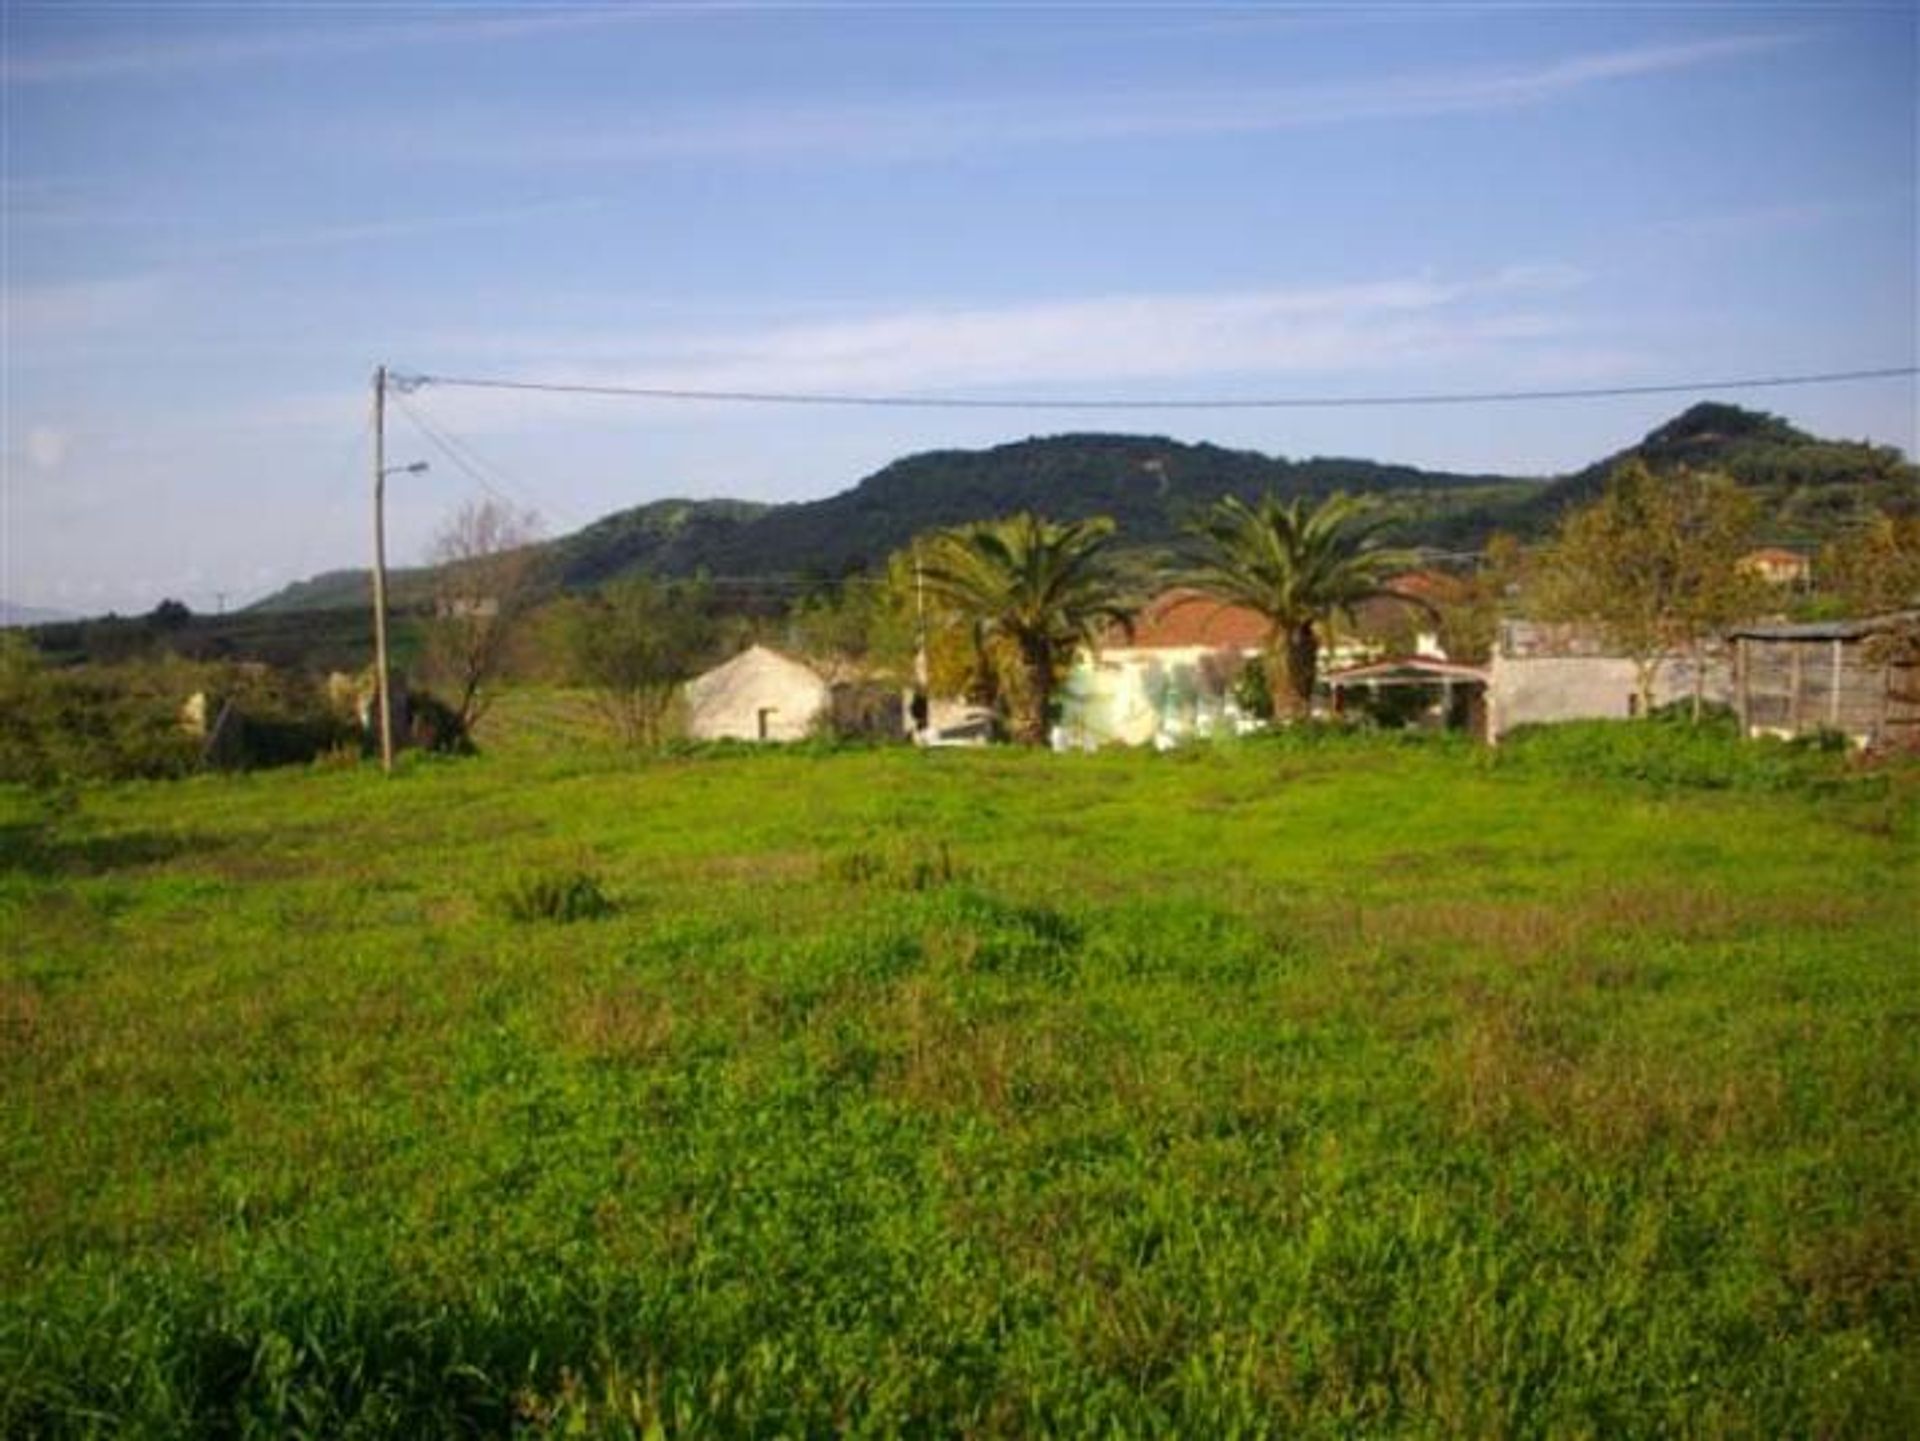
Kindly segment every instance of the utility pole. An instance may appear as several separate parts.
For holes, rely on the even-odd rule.
[[[925,609],[924,578],[918,537],[913,542],[916,614],[915,701],[915,742],[924,741],[931,727],[930,667],[928,658]]]
[[[373,594],[375,627],[377,700],[382,771],[390,776],[393,764],[393,744],[387,623],[384,517],[384,493],[386,476],[384,427],[387,369],[383,364],[376,369],[373,382],[374,548]]]

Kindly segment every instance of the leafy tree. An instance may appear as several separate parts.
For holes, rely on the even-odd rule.
[[[1836,595],[1849,613],[1864,616],[1920,605],[1920,516],[1894,516],[1879,512],[1855,533],[1824,548],[1815,571],[1822,589]]]
[[[710,649],[713,633],[705,589],[697,584],[674,586],[642,577],[613,583],[596,594],[567,602],[559,612],[559,625],[572,679],[594,691],[598,707],[627,745],[653,747],[665,738],[665,723],[680,686],[691,677]]]
[[[1112,522],[1103,518],[1056,523],[1025,511],[1004,519],[961,527],[938,535],[923,549],[922,570],[928,598],[973,625],[983,654],[1000,649],[1002,690],[1011,711],[1011,728],[1016,741],[1028,745],[1045,744],[1053,694],[1077,647],[1095,643],[1105,627],[1126,623],[1111,565]]]
[[[177,631],[189,624],[192,619],[192,611],[184,602],[171,598],[161,600],[145,619],[149,628],[156,631]]]
[[[1599,501],[1568,516],[1544,558],[1536,586],[1537,607],[1544,618],[1597,624],[1611,643],[1634,662],[1639,715],[1651,715],[1654,688],[1661,665],[1678,654],[1692,657],[1694,676],[1694,715],[1701,713],[1705,648],[1713,635],[1762,605],[1762,582],[1743,572],[1738,563],[1751,546],[1755,503],[1731,478],[1718,472],[1681,469],[1657,474],[1639,460],[1618,467]]]
[[[450,694],[454,723],[462,734],[469,734],[488,708],[508,657],[510,643],[534,599],[538,554],[535,545],[539,528],[537,517],[491,499],[467,502],[451,516],[434,541],[430,555],[436,566],[433,615],[425,624],[424,665],[430,681]]]
[[[1308,713],[1317,676],[1319,645],[1335,615],[1351,618],[1362,602],[1385,597],[1427,609],[1425,600],[1393,589],[1386,578],[1415,564],[1416,557],[1408,551],[1370,548],[1370,543],[1393,518],[1341,493],[1311,507],[1302,499],[1283,502],[1269,494],[1253,507],[1230,495],[1192,528],[1206,549],[1189,582],[1226,603],[1247,607],[1266,617],[1272,626],[1262,657],[1274,717],[1297,720]]]
[[[855,576],[801,598],[788,612],[787,642],[830,682],[879,677],[904,678],[911,668],[914,645],[914,621],[911,590],[902,593],[891,574],[881,577]]]

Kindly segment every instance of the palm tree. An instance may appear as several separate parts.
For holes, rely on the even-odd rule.
[[[1424,600],[1392,590],[1386,578],[1417,563],[1413,552],[1369,548],[1374,536],[1392,519],[1341,493],[1310,509],[1300,497],[1284,504],[1269,493],[1253,508],[1230,495],[1191,529],[1208,549],[1189,583],[1222,601],[1256,611],[1272,623],[1263,661],[1275,718],[1298,719],[1308,714],[1315,682],[1322,631],[1336,613],[1348,616],[1363,602],[1385,596],[1431,610]]]
[[[1080,644],[1092,644],[1109,624],[1126,625],[1108,552],[1115,526],[1105,517],[1057,524],[1025,511],[1007,518],[959,527],[934,537],[924,555],[924,579],[929,595],[972,623],[985,644],[1003,643],[1017,667],[1016,683],[1007,688],[1015,740],[1037,746],[1046,742],[1050,707],[1060,670]]]

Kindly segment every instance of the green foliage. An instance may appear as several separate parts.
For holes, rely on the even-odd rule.
[[[173,658],[71,667],[46,667],[23,639],[9,634],[0,666],[0,780],[47,785],[79,780],[163,779],[183,776],[209,763],[228,768],[255,768],[307,762],[329,749],[358,739],[350,722],[330,712],[319,689],[305,678],[263,667],[195,664]],[[236,716],[211,753],[212,732],[229,702]],[[187,701],[196,694],[205,697],[198,730],[187,722]]]
[[[431,754],[444,755],[471,755],[476,749],[471,732],[460,711],[431,692],[416,688],[408,694],[409,739],[413,745]]]
[[[1367,600],[1402,597],[1387,584],[1389,576],[1416,563],[1409,552],[1373,548],[1373,543],[1392,518],[1342,493],[1311,507],[1299,499],[1283,503],[1270,493],[1253,507],[1232,496],[1221,501],[1193,530],[1203,549],[1189,582],[1205,593],[1263,615],[1273,626],[1263,657],[1272,715],[1298,720],[1309,712],[1316,679],[1318,650],[1326,627],[1336,615],[1349,617]]]
[[[192,612],[186,604],[174,599],[163,599],[147,617],[146,622],[149,628],[158,631],[176,631],[188,625],[192,619]]]
[[[1848,534],[1839,538],[1824,549],[1815,568],[1816,581],[1838,615],[1871,616],[1920,606],[1920,514],[1899,516],[1876,511]]]
[[[1247,657],[1232,685],[1231,697],[1236,706],[1246,714],[1260,720],[1271,720],[1274,714],[1272,700],[1273,684],[1269,676],[1267,662],[1262,656]]]
[[[1541,618],[1592,623],[1618,652],[1634,660],[1640,713],[1649,712],[1659,665],[1675,655],[1691,655],[1697,676],[1704,672],[1703,650],[1709,638],[1759,609],[1769,599],[1765,584],[1739,565],[1752,543],[1754,502],[1723,474],[1682,469],[1659,474],[1637,459],[1619,467],[1598,502],[1569,514],[1534,572],[1531,599]]]
[[[546,922],[569,923],[603,918],[613,913],[615,908],[604,892],[600,879],[590,871],[579,869],[544,870],[517,877],[502,890],[499,903],[507,918],[517,922]]]
[[[1491,762],[1498,767],[1573,776],[1608,777],[1682,788],[1763,791],[1826,791],[1845,786],[1876,793],[1885,786],[1884,776],[1856,774],[1850,766],[1845,737],[1818,735],[1786,740],[1772,738],[1742,739],[1726,717],[1710,717],[1705,725],[1690,724],[1690,707],[1683,702],[1663,709],[1664,724],[1645,725],[1629,721],[1591,721],[1517,729],[1503,739]]]
[[[1894,448],[1811,437],[1775,416],[1712,402],[1697,405],[1648,434],[1640,443],[1542,489],[1511,512],[1507,525],[1523,533],[1545,533],[1566,511],[1598,500],[1612,475],[1624,464],[1638,462],[1659,473],[1684,468],[1713,470],[1730,476],[1754,501],[1759,529],[1776,540],[1806,540],[1835,536],[1882,509],[1920,507],[1920,472]]]
[[[848,885],[922,891],[955,883],[964,873],[945,840],[929,845],[921,840],[897,838],[878,839],[830,857],[824,869],[829,876]]]
[[[921,567],[928,598],[973,631],[986,658],[999,662],[996,690],[1009,701],[1014,739],[1031,747],[1045,743],[1055,687],[1078,647],[1095,644],[1109,627],[1127,621],[1111,562],[1112,522],[1102,519],[1056,523],[1025,511],[1004,519],[960,528],[936,536],[924,546]]]
[[[912,677],[916,635],[914,601],[910,577],[903,584],[896,571],[879,577],[855,577],[799,597],[788,611],[785,632],[790,648],[829,681],[884,676],[903,683]]]
[[[191,689],[169,667],[151,664],[53,669],[42,666],[23,638],[8,633],[4,638],[5,662],[0,667],[0,780],[45,786],[76,780],[155,778],[183,775],[198,765],[201,744],[182,727],[179,708]]]
[[[623,742],[629,746],[658,747],[667,737],[667,721],[678,690],[708,656],[716,628],[709,612],[710,597],[704,585],[674,586],[639,577],[613,583],[598,593],[564,603],[554,622],[569,661],[570,679],[595,694],[598,705]]]

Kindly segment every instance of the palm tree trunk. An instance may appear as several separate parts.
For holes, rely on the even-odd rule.
[[[1288,626],[1278,631],[1268,648],[1266,660],[1271,704],[1276,721],[1289,722],[1305,719],[1310,714],[1312,697],[1317,675],[1317,638],[1313,623],[1309,621]]]
[[[1045,746],[1048,741],[1048,721],[1053,683],[1053,666],[1050,648],[1043,642],[1021,642],[1020,647],[1024,683],[1014,719],[1014,739],[1024,746]]]

